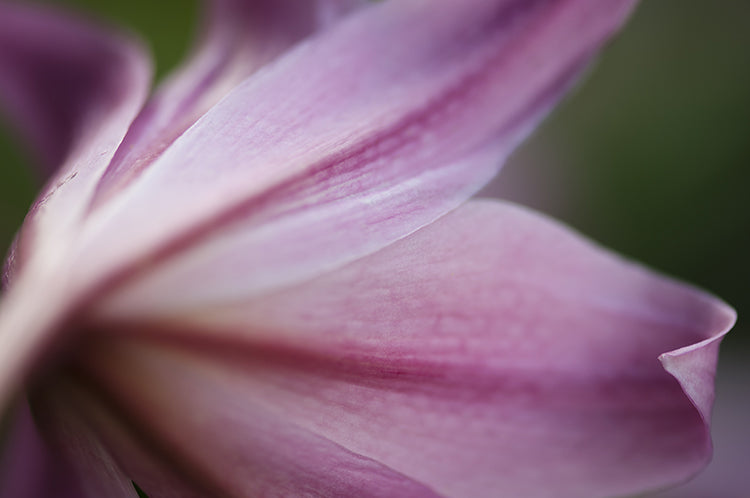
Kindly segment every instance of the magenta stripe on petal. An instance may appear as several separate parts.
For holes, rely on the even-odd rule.
[[[706,465],[711,451],[707,419],[700,416],[710,407],[718,341],[734,322],[734,312],[715,298],[656,275],[586,242],[554,222],[517,207],[491,202],[472,202],[399,242],[328,275],[262,299],[242,301],[214,309],[199,309],[157,324],[126,326],[124,339],[147,342],[110,373],[108,355],[96,355],[97,374],[139,384],[129,372],[156,369],[161,373],[144,376],[164,381],[149,398],[173,405],[163,424],[180,419],[180,403],[193,403],[203,390],[221,389],[226,400],[253,400],[281,418],[375,460],[447,496],[568,497],[626,495],[682,481]],[[195,349],[186,360],[173,361],[184,353],[161,353],[153,343],[161,335],[170,347]],[[184,382],[196,389],[186,396],[171,387]],[[667,352],[664,362],[685,390],[661,366],[657,358]],[[203,403],[209,413],[231,402]],[[169,366],[185,361],[190,367]]]
[[[294,11],[292,0],[216,0],[208,4],[212,18],[193,59],[159,91],[132,123],[145,99],[149,70],[138,43],[83,28],[77,21],[15,6],[0,5],[0,28],[16,29],[16,36],[0,36],[0,92],[50,158],[68,158],[34,206],[3,276],[8,287],[0,305],[0,401],[26,383],[39,427],[58,455],[39,450],[33,431],[15,431],[11,449],[34,450],[10,467],[41,471],[57,460],[86,497],[136,497],[133,478],[154,498],[281,495],[459,497],[474,496],[573,497],[634,494],[683,480],[703,467],[712,453],[709,429],[719,341],[735,321],[734,311],[717,299],[615,256],[543,217],[506,203],[478,201],[458,207],[496,172],[502,161],[571,85],[584,66],[629,14],[633,0],[393,0],[369,5],[351,0],[318,0]],[[56,88],[31,84],[38,75],[59,79],[64,103],[46,109],[44,95]],[[29,369],[61,351],[72,354],[30,377]],[[33,30],[49,29],[59,48],[36,42]],[[40,490],[10,480],[13,491],[35,495]],[[77,70],[60,75],[61,60]]]
[[[201,274],[231,253],[278,254],[272,261],[244,259],[245,280],[252,288],[233,288],[220,269],[207,289],[225,286],[233,293],[256,293],[315,275],[378,249],[434,220],[469,197],[495,173],[503,160],[569,84],[592,54],[622,23],[633,1],[446,1],[438,3],[414,0],[380,3],[355,14],[282,57],[237,88],[195,124],[132,184],[93,212],[81,243],[80,261],[87,261],[81,279],[91,281],[116,271],[133,278],[127,268],[170,256],[179,270],[166,269],[165,282],[188,267]],[[186,305],[205,296],[183,296]],[[178,252],[186,252],[183,262],[173,257]],[[316,250],[304,250],[309,242]]]
[[[365,4],[364,0],[308,0],[304,2],[297,0],[208,0],[207,4],[206,21],[193,54],[187,62],[162,85],[138,117],[104,175],[100,189],[108,190],[121,188],[155,160],[167,147],[202,115],[241,82],[294,44],[333,23],[340,17]]]

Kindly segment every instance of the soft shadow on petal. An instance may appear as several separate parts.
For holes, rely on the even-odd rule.
[[[137,494],[131,481],[136,482],[139,487],[148,486],[150,498],[200,498],[210,496],[221,496],[194,479],[194,474],[188,471],[178,475],[156,458],[154,449],[140,444],[114,414],[69,376],[61,376],[43,387],[32,391],[32,405],[43,433],[54,449],[68,461],[70,473],[78,477],[86,494],[75,495],[88,498],[117,497],[137,498]]]
[[[40,436],[32,418],[25,399],[13,414],[10,424],[10,432],[2,437],[0,447],[0,498],[7,498],[81,498],[81,489],[75,477],[71,475],[68,465],[52,452]]]
[[[64,389],[54,391],[67,393],[65,398],[58,398],[57,406],[46,404],[50,422],[65,420],[76,410],[76,437],[86,436],[86,441],[76,441],[77,445],[86,448],[93,444],[96,449],[103,442],[122,467],[151,498],[222,496],[242,497],[271,496],[291,496],[436,497],[434,492],[378,462],[354,453],[333,442],[268,411],[252,397],[236,398],[236,392],[214,384],[204,376],[203,365],[159,353],[149,347],[143,348],[139,345],[103,341],[89,350],[95,361],[87,366],[96,369],[103,362],[110,363],[119,373],[109,372],[101,378],[92,378],[85,372]]]
[[[715,298],[652,273],[595,246],[552,221],[518,207],[494,202],[472,202],[403,240],[353,264],[299,286],[268,297],[178,317],[159,324],[123,326],[123,338],[91,356],[92,371],[124,404],[135,408],[151,429],[176,445],[181,432],[197,430],[200,420],[235,417],[258,406],[284,420],[325,437],[353,452],[375,460],[448,496],[580,497],[621,495],[647,490],[684,480],[706,464],[711,452],[707,423],[677,382],[659,365],[658,356],[687,346],[691,359],[690,374],[700,377],[699,390],[691,389],[685,369],[677,373],[688,392],[705,412],[711,393],[702,391],[713,374],[718,339],[733,325],[734,312]],[[199,452],[185,442],[180,451]],[[201,406],[201,414],[181,417]]]
[[[201,116],[243,80],[298,42],[334,22],[340,17],[365,4],[365,0],[310,0],[303,2],[296,0],[207,0],[205,8],[205,25],[192,55],[185,64],[163,83],[136,120],[105,174],[99,190],[108,192],[121,188],[135,177]]]
[[[187,131],[127,189],[92,213],[86,234],[81,240],[82,279],[94,280],[114,271],[132,280],[136,264],[149,281],[139,286],[138,296],[147,288],[175,306],[191,307],[200,301],[230,298],[232,294],[258,293],[310,277],[374,251],[410,233],[461,203],[493,176],[507,154],[564,92],[597,50],[624,21],[633,2],[617,0],[531,1],[485,0],[431,2],[416,0],[380,3],[352,15],[283,56],[238,87]],[[249,256],[220,264],[242,251]],[[204,285],[183,285],[185,276]],[[154,268],[163,260],[169,260],[164,268]]]
[[[76,400],[67,389],[46,389],[40,400],[32,398],[32,409],[35,414],[35,420],[46,440],[66,464],[72,474],[78,478],[82,492],[82,498],[139,498],[130,479],[122,471],[108,449],[74,409]]]

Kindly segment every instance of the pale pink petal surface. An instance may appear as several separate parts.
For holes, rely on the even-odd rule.
[[[80,242],[81,280],[92,280],[116,271],[132,279],[135,265],[146,274],[149,284],[138,285],[140,300],[149,301],[151,293],[163,296],[167,286],[176,306],[190,307],[201,301],[227,299],[236,294],[256,293],[304,279],[374,251],[415,230],[463,202],[496,172],[503,159],[563,92],[598,48],[622,24],[632,5],[632,1],[447,1],[438,3],[417,0],[381,3],[351,15],[314,39],[295,48],[238,87],[193,126],[116,198],[92,212]],[[228,258],[241,249],[245,254],[241,260]],[[203,282],[203,286],[186,285],[185,279]],[[162,270],[157,264],[169,258]]]
[[[102,179],[100,190],[106,192],[122,186],[135,177],[167,148],[180,135],[201,116],[243,80],[298,42],[334,22],[340,17],[366,4],[365,0],[311,0],[303,2],[296,0],[211,0],[205,7],[205,25],[194,52],[187,62],[160,87],[139,116]]]
[[[267,297],[163,319],[161,323],[122,325],[123,339],[89,355],[92,372],[136,419],[161,435],[176,453],[206,468],[207,453],[240,455],[236,433],[252,439],[252,424],[222,434],[220,427],[244,413],[253,421],[258,407],[289,423],[326,438],[352,452],[377,461],[447,496],[607,496],[631,493],[685,479],[704,466],[710,455],[707,398],[698,400],[698,410],[681,389],[712,381],[718,340],[734,322],[734,312],[719,301],[696,290],[664,279],[585,242],[557,224],[520,208],[491,202],[473,202],[388,248],[330,274]],[[690,371],[665,372],[656,357],[689,344],[697,355]],[[194,449],[181,435],[188,433],[207,438]]]

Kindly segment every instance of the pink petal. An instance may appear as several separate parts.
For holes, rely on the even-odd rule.
[[[68,252],[78,237],[77,228],[96,185],[133,119],[145,100],[149,88],[150,66],[140,44],[129,38],[114,36],[98,28],[56,12],[2,2],[0,6],[0,96],[34,139],[49,161],[63,161],[56,174],[52,176],[28,215],[3,273],[5,291],[0,306],[0,404],[4,404],[10,389],[14,389],[30,364],[48,345],[76,294]]]
[[[101,190],[107,191],[118,188],[134,178],[202,115],[239,83],[293,45],[357,7],[365,4],[364,0],[310,0],[303,2],[296,0],[212,0],[207,2],[206,25],[192,56],[182,67],[164,83],[139,116],[119,150],[102,181]]]
[[[133,86],[144,82],[134,82],[135,72],[142,73],[144,69],[137,46],[131,41],[113,36],[108,32],[57,12],[6,2],[0,3],[0,104],[8,111],[32,142],[32,150],[43,161],[46,173],[51,174],[74,152],[87,146],[99,130],[103,119],[120,110],[132,96]]]
[[[279,59],[238,87],[187,131],[124,192],[92,213],[87,234],[81,238],[81,279],[93,281],[115,270],[125,276],[137,264],[150,279],[138,289],[153,289],[165,306],[191,307],[199,302],[257,293],[305,279],[372,252],[416,230],[464,201],[494,174],[504,158],[569,85],[588,60],[623,21],[634,2],[626,0],[523,1],[485,0],[431,2],[415,0],[380,3],[353,15]],[[160,275],[152,266],[168,256],[171,264]],[[206,284],[184,286],[183,277]]]
[[[47,251],[62,251],[67,240],[76,236],[71,229],[80,218],[98,180],[148,93],[151,66],[139,42],[117,35],[54,11],[3,2],[0,6],[0,101],[31,139],[33,150],[41,155],[48,175],[56,171],[32,208],[14,251],[13,260],[3,273],[7,282],[27,260],[32,247],[48,246]]]
[[[126,324],[124,343],[161,333],[165,342],[128,347],[115,341],[111,348],[121,352],[91,354],[95,373],[147,419],[151,429],[170,440],[199,432],[199,420],[209,420],[215,438],[225,421],[255,416],[256,405],[281,420],[324,437],[358,455],[372,459],[446,496],[508,496],[543,497],[620,496],[683,481],[705,465],[711,453],[708,425],[718,341],[734,322],[734,312],[715,298],[656,275],[600,249],[553,222],[518,207],[492,202],[472,202],[403,240],[335,272],[271,296],[214,309],[204,309],[157,324]],[[252,437],[252,424],[226,433],[227,438]],[[202,451],[186,443],[178,450],[187,454]],[[672,375],[664,371],[657,360],[660,355]]]
[[[154,354],[151,349],[116,342],[89,349],[95,359],[94,369],[107,361],[124,376],[112,370],[95,379],[86,401],[79,394],[68,401],[82,411],[88,426],[94,428],[122,463],[122,468],[131,470],[144,491],[153,498],[165,496],[221,496],[244,497],[271,496],[361,496],[389,498],[395,496],[430,497],[437,496],[428,489],[379,463],[355,454],[328,440],[275,416],[251,398],[235,399],[231,391],[218,389],[203,376],[205,370],[201,364],[176,361],[169,355]],[[148,453],[136,451],[139,444],[149,449]],[[155,382],[144,382],[149,375],[156,375]],[[156,468],[162,475],[153,476]]]

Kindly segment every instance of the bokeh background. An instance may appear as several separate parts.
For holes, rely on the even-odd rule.
[[[666,273],[694,283],[724,298],[738,309],[741,320],[722,345],[714,429],[716,451],[713,464],[696,479],[677,489],[657,496],[688,498],[739,498],[750,496],[747,471],[750,466],[750,367],[750,340],[743,316],[750,316],[750,208],[750,3],[746,0],[645,0],[624,32],[609,46],[580,87],[513,156],[499,176],[483,193],[512,199],[555,216],[604,245]],[[163,77],[186,53],[199,10],[195,0],[131,0],[125,3],[90,0],[59,0],[54,4],[70,6],[139,32],[149,43],[157,62],[157,78]],[[5,251],[38,186],[23,150],[10,128],[0,121],[0,251]]]

